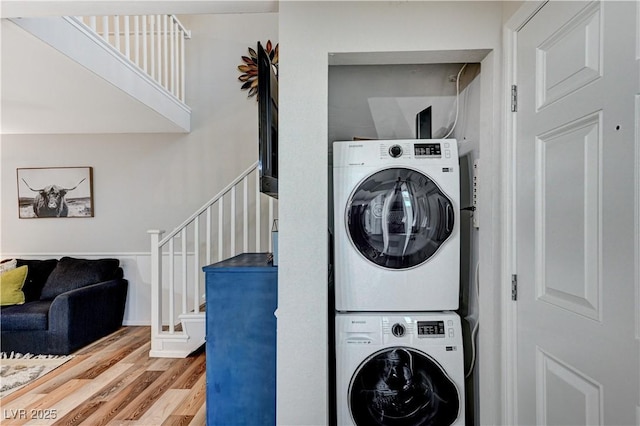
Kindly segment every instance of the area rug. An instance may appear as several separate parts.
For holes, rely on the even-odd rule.
[[[73,358],[73,356],[35,355],[29,354],[7,353],[3,352],[0,355],[0,398],[4,397],[37,379],[45,375]]]

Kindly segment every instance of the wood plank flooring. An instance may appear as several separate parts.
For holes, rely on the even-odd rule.
[[[52,372],[0,400],[0,424],[5,425],[139,425],[149,426],[172,425],[206,425],[205,407],[206,386],[205,379],[205,354],[203,349],[187,358],[181,359],[150,358],[150,327],[123,327],[118,331],[75,353],[75,357]],[[46,419],[33,417],[50,417]]]

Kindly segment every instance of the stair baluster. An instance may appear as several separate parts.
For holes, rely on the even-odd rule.
[[[151,346],[150,357],[185,357],[203,344],[205,335],[205,315],[202,305],[204,301],[204,277],[202,267],[234,256],[242,252],[248,252],[253,238],[256,252],[271,252],[271,240],[270,225],[277,214],[277,201],[259,192],[259,180],[258,163],[256,162],[186,220],[163,238],[164,230],[149,230],[151,241],[151,275],[152,297]],[[174,245],[179,239],[180,249],[176,252]],[[176,286],[176,274],[181,282]],[[179,323],[176,327],[176,312]]]

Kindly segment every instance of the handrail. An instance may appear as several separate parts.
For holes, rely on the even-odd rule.
[[[83,16],[69,17],[102,40],[134,64],[157,83],[181,101],[185,102],[185,40],[190,39],[191,34],[175,15],[114,15],[110,16]]]
[[[274,199],[261,193],[258,162],[255,162],[227,185],[199,209],[163,238],[164,230],[148,230],[151,240],[151,347],[150,356],[176,356],[177,346],[184,345],[190,348],[196,343],[176,327],[176,319],[202,315],[201,283],[204,277],[202,267],[214,262],[214,251],[217,251],[217,261],[222,261],[241,252],[250,252],[250,233],[254,239],[256,252],[270,251],[272,240],[269,226],[262,226],[262,222],[272,223],[276,215]],[[254,209],[254,216],[250,216],[250,209]],[[166,304],[162,297],[168,297]]]
[[[176,236],[180,231],[191,223],[211,206],[217,202],[221,197],[227,193],[253,171],[257,168],[259,162],[256,162],[237,177],[233,181],[220,191],[186,220],[184,221],[159,242],[161,246],[167,243],[167,241]]]
[[[190,39],[191,37],[191,31],[186,29],[176,15],[172,14],[171,13],[171,18],[176,22],[179,28],[183,31],[185,40],[186,39]]]

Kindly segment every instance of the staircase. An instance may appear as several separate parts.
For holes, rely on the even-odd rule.
[[[243,252],[271,252],[271,226],[277,214],[277,201],[259,192],[258,162],[252,165],[178,227],[166,235],[163,230],[148,230],[151,241],[151,357],[185,357],[203,345],[205,338],[204,282],[203,266],[232,257]],[[185,102],[185,42],[191,35],[174,15],[147,15],[143,16],[76,16],[12,18],[11,22],[65,55],[165,118],[171,131],[190,131],[191,111]]]
[[[202,267],[246,252],[271,252],[271,235],[270,228],[276,215],[277,201],[259,192],[259,180],[258,163],[256,162],[180,225],[165,236],[162,230],[149,230],[151,241],[151,279],[152,295],[151,344],[150,357],[184,358],[205,343],[204,278]]]
[[[117,16],[53,16],[14,18],[3,20],[3,30],[7,31],[14,43],[23,43],[35,50],[42,45],[52,47],[50,57],[57,59],[65,57],[75,63],[80,82],[96,82],[96,87],[114,89],[103,102],[107,103],[112,99],[131,99],[133,104],[138,105],[137,111],[140,123],[148,123],[146,128],[141,124],[131,128],[147,131],[181,133],[190,131],[191,109],[185,104],[185,45],[191,33],[172,15]],[[17,54],[11,60],[13,66],[8,68],[9,76],[15,76],[14,80],[23,81],[16,76],[26,73],[33,79],[51,82],[54,86],[48,90],[38,91],[39,95],[48,100],[49,92],[62,96],[56,90],[56,81],[46,74],[46,68],[42,75],[27,64],[29,60]],[[79,99],[78,104],[91,108],[100,102],[81,93],[73,95]],[[98,132],[109,132],[109,124],[94,129]],[[38,106],[45,101],[37,99],[26,98]],[[47,120],[47,115],[29,118]],[[8,92],[21,100],[20,93]],[[98,96],[107,90],[97,91]],[[60,59],[60,63],[67,64],[64,60]],[[33,97],[28,90],[27,96]]]
[[[159,15],[125,16],[113,15],[115,16],[98,16],[66,17],[71,21],[90,30],[141,70],[180,101],[185,103],[185,40],[191,39],[191,33],[182,24],[175,15]]]

